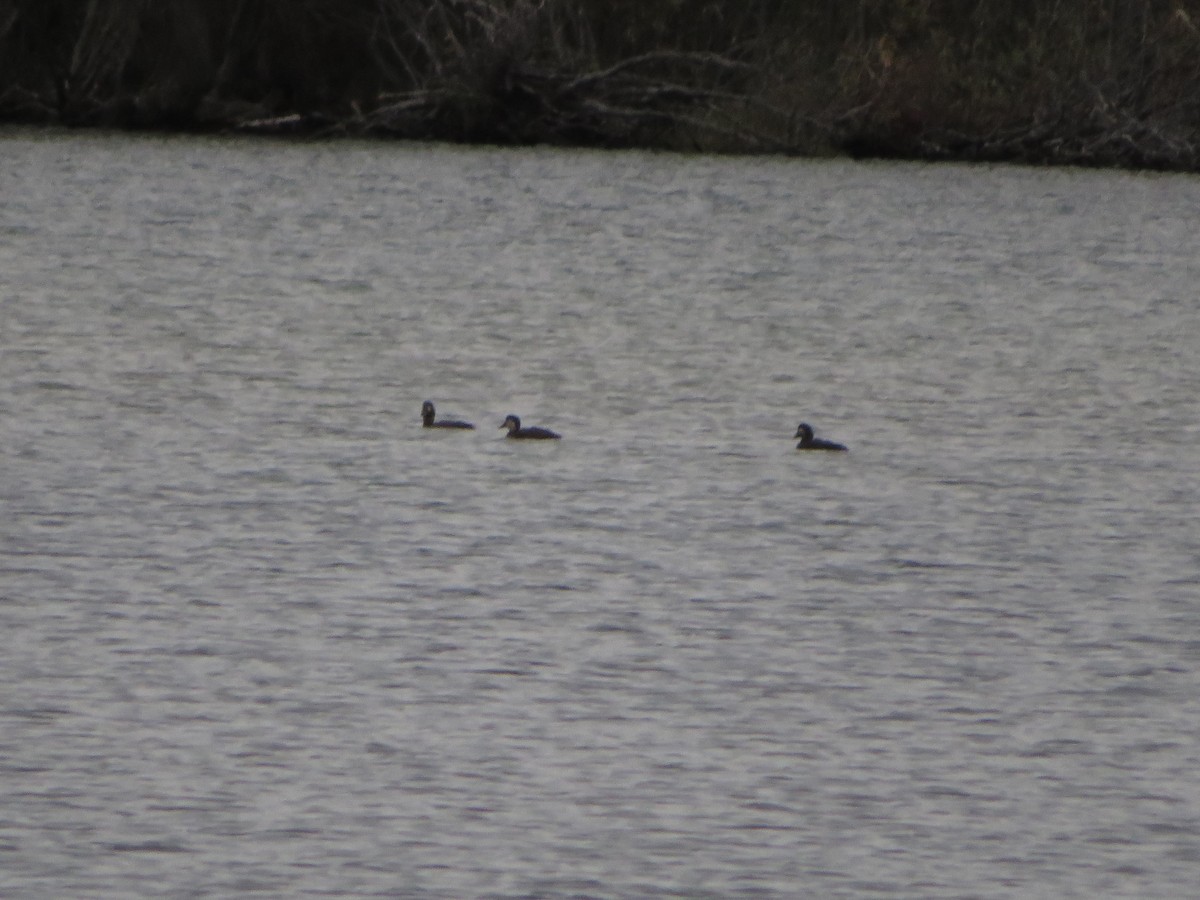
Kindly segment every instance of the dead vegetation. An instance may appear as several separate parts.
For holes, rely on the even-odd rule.
[[[838,153],[935,159],[971,159],[1197,169],[1200,163],[1200,0],[1059,0],[1051,5],[1008,0],[859,0],[823,4],[768,0],[176,0],[0,0],[0,119],[65,125],[381,136],[459,141],[653,147],[731,152]]]

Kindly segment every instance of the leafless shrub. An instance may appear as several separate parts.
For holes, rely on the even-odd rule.
[[[860,0],[822,4],[777,0],[170,0],[0,0],[0,117],[83,123],[382,135],[459,140],[637,145],[741,151],[823,152],[1197,168],[1200,164],[1200,0],[968,0]]]

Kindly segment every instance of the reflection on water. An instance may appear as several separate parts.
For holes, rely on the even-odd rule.
[[[4,139],[0,439],[3,809],[0,880],[5,897],[215,895],[563,896],[914,895],[1182,896],[1196,880],[1197,621],[1199,318],[1193,298],[1195,179],[1106,173],[345,144],[290,144],[15,133]],[[801,419],[851,448],[850,454],[797,454],[791,437]],[[498,426],[509,412],[562,433],[562,442],[507,442]],[[433,432],[419,425],[423,399],[478,430]]]

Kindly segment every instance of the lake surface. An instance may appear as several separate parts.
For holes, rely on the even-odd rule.
[[[0,897],[271,897],[1180,897],[1200,884],[1200,178],[1103,172],[347,143],[297,143],[13,131],[0,144]],[[561,442],[508,442],[498,426],[508,412],[563,433]],[[851,453],[800,453],[791,437],[802,419]],[[476,432],[423,430],[418,415],[425,398]]]

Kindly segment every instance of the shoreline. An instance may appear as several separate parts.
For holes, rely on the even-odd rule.
[[[848,0],[843,4],[795,4],[766,0],[320,0],[294,6],[257,0],[178,0],[172,3],[49,1],[0,13],[0,123],[152,132],[400,139],[482,145],[620,148],[727,154],[1004,163],[1200,173],[1200,8],[1192,18],[1184,5],[1066,0],[1048,6],[996,0],[967,7],[893,0]]]
[[[891,140],[871,135],[854,136],[836,144],[804,151],[786,148],[767,149],[760,146],[679,146],[676,142],[650,143],[616,140],[507,140],[494,137],[467,138],[434,133],[397,133],[362,127],[358,123],[333,121],[326,116],[294,113],[223,122],[130,124],[101,120],[84,124],[59,122],[51,118],[0,117],[0,133],[25,131],[76,133],[122,133],[137,135],[262,138],[283,141],[366,141],[443,144],[460,147],[545,147],[599,151],[639,150],[653,152],[756,158],[764,157],[895,161],[902,162],[1018,165],[1022,166],[1184,174],[1200,174],[1200,160],[1190,158],[1183,160],[1125,144],[1112,154],[1103,146],[1070,145],[1062,138],[1047,138],[1046,145],[1028,144],[1013,147],[956,137],[943,144],[928,140]]]

